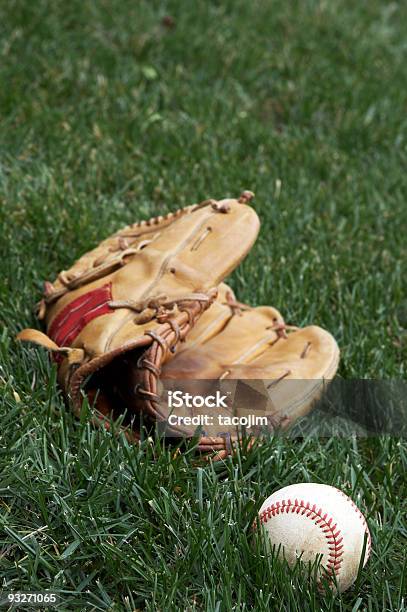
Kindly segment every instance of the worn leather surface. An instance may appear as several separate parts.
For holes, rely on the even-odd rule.
[[[47,334],[36,330],[22,330],[19,339],[37,343],[51,351],[58,364],[59,382],[79,413],[84,393],[96,408],[97,422],[109,427],[109,416],[127,411],[128,416],[144,414],[147,423],[165,423],[169,415],[168,403],[163,398],[164,389],[189,388],[194,393],[207,393],[213,381],[229,394],[233,404],[233,410],[225,409],[224,414],[242,416],[256,412],[267,415],[270,432],[289,425],[309,410],[337,369],[339,352],[336,342],[329,333],[314,325],[300,329],[288,326],[279,312],[270,306],[250,307],[238,302],[229,287],[221,282],[238,264],[250,249],[258,233],[259,223],[256,213],[248,204],[251,193],[246,191],[238,200],[209,201],[124,228],[79,259],[69,270],[61,272],[55,282],[46,282],[44,296],[39,306],[39,318],[44,321]],[[224,428],[215,423],[206,427],[199,440],[199,449],[218,459],[231,453],[240,436],[235,426]],[[170,435],[191,437],[197,432],[194,426],[176,425],[167,430]],[[186,416],[200,415],[200,409],[181,408],[177,413]],[[137,427],[128,436],[138,438]]]

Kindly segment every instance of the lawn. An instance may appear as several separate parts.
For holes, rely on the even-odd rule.
[[[181,455],[150,439],[137,446],[88,425],[86,409],[80,421],[67,411],[45,352],[15,343],[18,330],[38,325],[32,312],[46,278],[52,280],[60,270],[122,225],[211,197],[236,196],[245,188],[256,192],[254,204],[263,224],[253,251],[229,280],[241,301],[276,306],[288,322],[298,325],[317,323],[334,334],[342,351],[339,375],[345,378],[406,379],[407,319],[406,42],[407,12],[405,3],[376,0],[265,1],[138,1],[59,2],[12,0],[0,4],[0,220],[2,229],[0,297],[1,411],[0,450],[0,575],[3,591],[52,589],[62,595],[58,610],[312,610],[404,610],[406,589],[407,441],[393,436],[287,439],[281,437],[220,463],[197,468],[193,447]],[[267,554],[264,542],[252,535],[251,525],[264,498],[281,486],[302,481],[326,482],[345,490],[366,514],[373,537],[373,555],[354,587],[341,596],[320,592],[297,570],[290,572]]]

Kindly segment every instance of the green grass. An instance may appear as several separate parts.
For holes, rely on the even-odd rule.
[[[407,12],[404,2],[288,1],[106,2],[9,1],[0,5],[0,221],[2,226],[0,304],[1,331],[0,574],[4,590],[53,588],[64,593],[61,609],[81,609],[80,597],[96,610],[319,610],[403,610],[406,583],[405,542],[407,443],[397,438],[277,440],[219,465],[196,469],[192,451],[172,459],[173,451],[147,441],[138,448],[89,427],[66,411],[45,354],[16,344],[13,337],[20,328],[36,325],[32,305],[38,300],[42,283],[121,225],[206,198],[238,195],[244,187],[256,192],[255,206],[263,225],[254,250],[230,280],[240,299],[254,304],[269,303],[280,309],[288,322],[300,325],[316,323],[333,332],[342,350],[340,374],[347,378],[405,378],[407,358],[406,240],[407,220],[405,71]],[[322,595],[297,572],[290,573],[274,560],[266,559],[263,543],[254,541],[249,528],[263,499],[280,486],[300,481],[327,482],[348,492],[367,515],[373,536],[373,555],[355,587],[340,597]],[[162,17],[169,14],[175,18],[175,28],[162,27]]]

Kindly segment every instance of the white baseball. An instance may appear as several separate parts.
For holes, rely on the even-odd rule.
[[[371,548],[371,538],[365,518],[351,499],[341,491],[329,485],[313,483],[299,483],[282,488],[268,497],[260,508],[259,517],[273,546],[280,547],[280,554],[286,559],[290,566],[294,565],[300,555],[303,562],[315,561],[317,555],[321,556],[321,571],[330,578],[334,575],[340,592],[346,590],[356,579],[363,549],[365,532],[367,536],[366,550],[363,566],[368,561]]]

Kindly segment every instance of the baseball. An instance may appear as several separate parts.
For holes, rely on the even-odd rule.
[[[338,590],[342,593],[356,580],[366,533],[367,541],[363,566],[369,558],[371,547],[371,538],[365,518],[351,499],[335,487],[323,484],[311,483],[299,483],[282,488],[267,498],[261,507],[259,513],[260,522],[264,527],[271,544],[280,550],[279,554],[285,558],[290,566],[294,566],[300,554],[303,562],[314,562],[317,556],[321,556],[320,573],[328,577],[335,577]]]

